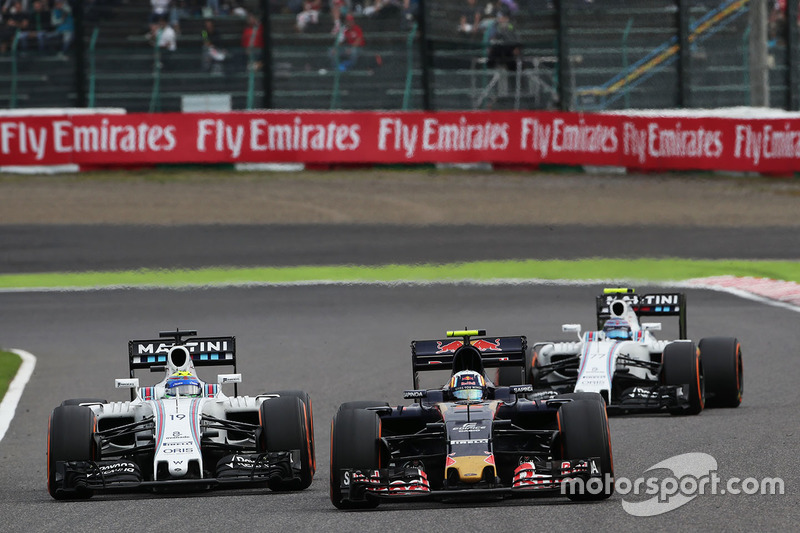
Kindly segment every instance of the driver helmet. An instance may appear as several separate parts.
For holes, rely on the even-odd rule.
[[[196,397],[201,396],[202,390],[201,382],[188,371],[178,371],[169,376],[165,385],[165,393],[167,397],[173,397],[177,396],[188,397]]]
[[[486,379],[479,373],[472,370],[463,370],[452,375],[448,388],[455,399],[464,400],[478,401],[485,399],[486,387]]]
[[[632,338],[630,325],[626,320],[618,318],[611,318],[605,322],[603,329],[606,339],[623,340],[629,340]]]

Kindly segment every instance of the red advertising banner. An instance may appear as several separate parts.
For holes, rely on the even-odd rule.
[[[82,166],[172,163],[433,163],[470,163],[598,165],[657,170],[719,170],[790,173],[800,170],[800,118],[755,118],[531,112],[258,112],[163,114],[113,114],[45,116],[0,116],[0,166],[77,164]]]

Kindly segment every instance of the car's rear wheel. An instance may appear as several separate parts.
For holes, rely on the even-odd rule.
[[[47,445],[47,481],[48,491],[54,499],[83,499],[91,497],[93,491],[81,488],[73,489],[63,489],[61,475],[57,471],[56,464],[60,461],[92,461],[96,459],[95,447],[93,437],[95,426],[95,415],[89,408],[77,405],[62,405],[54,409],[49,419]]]
[[[706,392],[706,407],[738,407],[741,403],[743,391],[743,369],[741,347],[737,339],[729,337],[712,337],[701,339],[698,345],[703,366]]]
[[[674,415],[697,415],[703,410],[705,401],[705,392],[704,375],[699,352],[693,342],[672,342],[665,347],[662,357],[662,380],[664,385],[671,385],[688,387],[688,406],[671,409],[670,413]]]
[[[610,434],[604,400],[597,393],[577,393],[582,397],[576,397],[570,402],[560,405],[558,412],[558,421],[562,450],[562,459],[567,460],[598,458],[600,464],[589,465],[590,471],[595,467],[599,467],[601,477],[599,483],[595,483],[595,478],[590,478],[583,483],[577,481],[568,485],[567,497],[574,501],[588,501],[601,500],[610,497],[614,490],[613,460],[610,439]]]
[[[307,414],[306,419],[306,433],[308,436],[310,443],[310,455],[312,467],[312,475],[316,470],[315,445],[315,436],[313,422],[313,415],[312,402],[309,394],[301,390],[281,390],[274,393],[284,397],[295,397],[301,400],[303,403]]]
[[[339,412],[343,410],[364,409],[380,407],[387,407],[389,406],[388,402],[380,401],[364,400],[355,401],[347,402],[341,404],[338,409]]]
[[[260,406],[260,420],[262,431],[259,447],[259,452],[283,452],[293,450],[299,450],[298,461],[300,465],[299,479],[290,480],[274,479],[270,480],[269,485],[270,489],[280,491],[305,489],[311,484],[313,477],[313,467],[311,441],[306,429],[309,425],[308,419],[310,415],[300,398],[289,396],[265,400]]]
[[[340,509],[356,509],[373,508],[378,505],[377,499],[367,499],[360,501],[353,501],[345,500],[341,490],[342,480],[342,469],[357,470],[367,472],[380,469],[380,417],[373,411],[355,408],[343,408],[347,404],[343,404],[332,419],[331,430],[330,483],[330,499],[334,506]]]

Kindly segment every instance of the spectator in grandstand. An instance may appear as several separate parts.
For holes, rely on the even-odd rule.
[[[487,35],[490,45],[488,52],[488,60],[487,65],[491,68],[504,68],[510,70],[516,70],[517,66],[517,60],[521,52],[521,47],[513,24],[510,19],[509,13],[502,9],[497,12],[496,18],[487,30]]]
[[[7,2],[0,5],[0,54],[5,54],[11,47],[14,37],[17,33],[17,14],[13,2]]]
[[[787,14],[787,0],[770,0],[768,19],[769,45],[774,46],[779,43],[784,44],[785,38]],[[798,9],[798,19],[794,22],[800,26],[800,9]]]
[[[16,29],[8,25],[4,16],[0,14],[0,54],[5,54],[10,49],[12,41],[16,33]]]
[[[244,51],[244,55],[248,70],[260,70],[262,64],[261,55],[263,52],[263,29],[259,17],[252,13],[247,15],[247,23],[242,33],[241,42],[241,46]]]
[[[69,4],[66,0],[55,0],[54,7],[51,13],[51,25],[54,31],[49,35],[54,37],[59,44],[58,55],[64,57],[71,45],[74,33],[74,22],[71,8]]]
[[[21,50],[27,50],[29,41],[36,40],[39,52],[44,52],[46,48],[46,40],[47,36],[51,30],[51,15],[49,11],[42,0],[35,0],[33,3],[33,10],[27,16],[27,22],[25,26],[25,32],[21,34],[19,43]]]
[[[4,53],[11,49],[13,42],[16,37],[18,31],[23,31],[27,26],[28,20],[21,1],[16,0],[14,1],[5,3],[0,11],[0,52]]]
[[[303,10],[296,15],[296,31],[303,32],[309,24],[318,24],[319,20],[319,14],[322,8],[322,0],[305,0],[303,3]]]
[[[169,9],[169,23],[178,34],[182,33],[181,32],[180,24],[182,19],[186,19],[194,16],[193,11],[196,12],[189,4],[188,0],[175,0],[171,5]]]
[[[336,35],[340,33],[341,25],[341,18],[349,12],[350,6],[350,0],[330,0],[330,11],[333,22],[333,28],[330,34]]]
[[[389,18],[395,16],[399,13],[401,6],[398,0],[373,0],[372,3],[364,7],[362,11],[364,15],[374,18]]]
[[[497,8],[506,12],[511,16],[516,15],[519,11],[519,7],[515,0],[499,0]]]
[[[343,71],[353,68],[356,64],[361,50],[365,44],[365,39],[361,28],[355,21],[353,14],[347,14],[343,25],[336,39],[336,44],[331,50],[331,55],[333,68]]]
[[[403,14],[404,24],[406,28],[410,28],[417,20],[419,15],[419,0],[403,0]]]
[[[227,51],[222,48],[219,44],[217,35],[213,19],[207,18],[204,22],[204,27],[201,33],[203,51],[202,52],[202,68],[213,76],[222,76],[224,73],[224,63],[227,58]]]
[[[149,19],[150,27],[150,33],[154,33],[158,27],[159,21],[162,17],[166,19],[169,15],[171,0],[150,0],[151,4],[151,11]]]
[[[291,14],[296,16],[303,10],[304,6],[304,0],[288,0],[285,9]]]
[[[172,57],[177,48],[177,35],[174,29],[168,24],[166,16],[162,16],[157,22],[154,33],[148,34],[148,38],[152,45],[158,49],[160,60],[156,67],[163,69],[168,68]]]
[[[237,17],[246,18],[248,13],[246,9],[243,6],[241,1],[234,1],[230,9],[230,15]]]
[[[481,24],[483,9],[478,5],[477,0],[466,0],[466,5],[461,14],[458,25],[457,31],[462,34],[469,35],[477,35],[481,28]]]

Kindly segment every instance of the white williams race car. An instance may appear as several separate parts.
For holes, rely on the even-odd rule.
[[[308,393],[296,390],[282,391],[250,397],[237,395],[241,374],[236,373],[235,337],[196,337],[196,331],[160,332],[160,339],[129,341],[130,378],[116,379],[116,388],[131,388],[131,401],[108,402],[102,399],[80,398],[67,400],[53,410],[49,422],[47,449],[48,492],[56,499],[89,498],[94,492],[146,490],[167,491],[202,490],[225,486],[262,485],[274,490],[300,490],[310,486],[315,469],[312,407]],[[216,383],[200,381],[194,368],[213,365],[232,366],[234,373],[217,375]],[[140,387],[135,370],[163,372],[165,377],[155,385]],[[233,396],[224,395],[222,385],[235,389]]]
[[[562,331],[576,333],[576,341],[538,343],[534,345],[532,360],[525,373],[525,381],[532,383],[540,395],[580,392],[595,392],[604,397],[610,412],[668,411],[672,414],[697,414],[705,407],[737,407],[741,402],[743,386],[742,348],[736,338],[728,337],[712,337],[701,339],[698,344],[686,339],[686,299],[684,293],[663,293],[638,295],[629,289],[607,289],[597,299],[597,330],[582,332],[579,324],[564,324]],[[652,332],[661,330],[661,323],[639,322],[641,316],[678,316],[679,340],[657,340]],[[515,379],[506,377],[502,384],[509,384]]]

